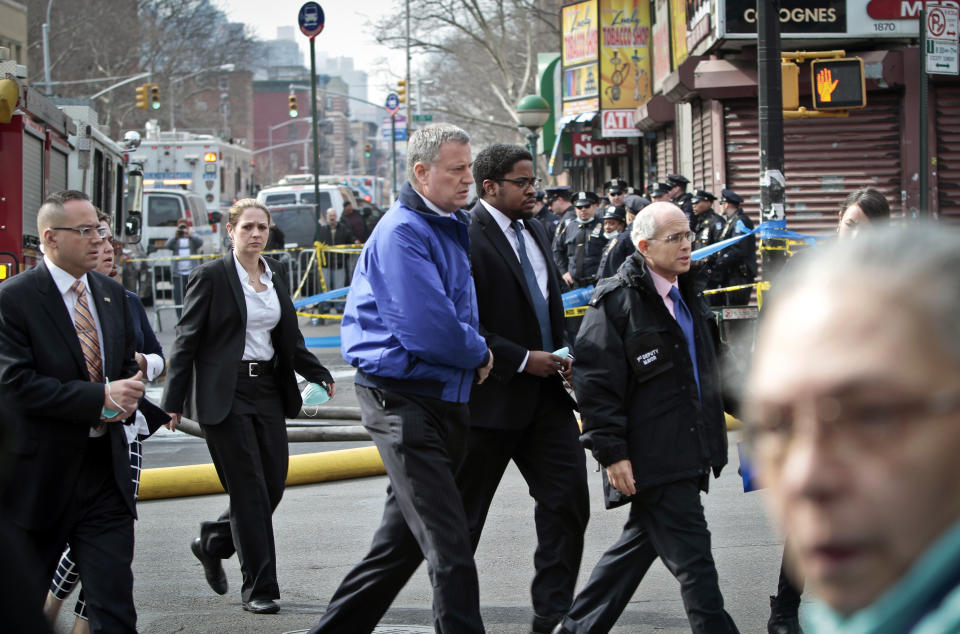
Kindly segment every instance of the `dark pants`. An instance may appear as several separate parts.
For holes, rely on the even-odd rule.
[[[63,518],[51,529],[44,531],[30,531],[14,528],[21,536],[21,542],[29,544],[35,553],[44,579],[52,578],[65,545],[69,543],[78,569],[82,577],[91,632],[135,632],[137,616],[134,605],[132,562],[134,550],[134,521],[119,489],[113,471],[110,435],[98,438],[91,438],[80,470],[72,481],[74,492]],[[46,594],[45,586],[37,595],[38,606],[42,607]]]
[[[201,547],[211,555],[224,559],[237,552],[243,579],[241,593],[243,602],[258,599],[271,600],[279,598],[272,516],[283,495],[288,466],[288,444],[282,402],[272,376],[251,377],[240,374],[230,412],[220,424],[203,426],[204,435],[220,481],[229,496],[230,506],[214,521],[201,523]]]
[[[620,537],[601,557],[585,587],[581,591],[563,622],[565,630],[578,633],[605,633],[611,629],[633,595],[649,567],[658,556],[680,583],[683,602],[693,632],[707,634],[737,632],[736,626],[724,609],[715,566],[711,552],[710,537],[699,496],[697,481],[691,479],[664,485],[639,492]]]
[[[787,574],[787,544],[785,544],[783,558],[779,574],[776,600],[782,605],[786,607],[791,607],[795,610],[799,607],[804,584],[804,580],[800,573],[792,570],[793,578]]]
[[[433,607],[436,633],[445,634],[478,633],[484,631],[479,611],[479,592],[477,574],[472,555],[466,516],[453,476],[463,457],[469,420],[468,406],[414,395],[367,388],[357,384],[356,389],[364,424],[380,452],[390,481],[383,517],[367,555],[346,577],[334,594],[322,619],[310,632],[352,633],[372,632],[396,596],[422,561],[426,559],[428,571],[434,590]]]
[[[568,405],[545,398],[532,420],[524,429],[495,429],[472,427],[469,432],[468,453],[456,477],[463,495],[473,549],[477,547],[490,505],[508,463],[513,459],[528,485],[529,492],[535,501],[535,520],[538,542],[534,557],[535,572],[531,587],[532,601],[537,622],[555,624],[570,608],[582,556],[584,531],[589,517],[589,502],[584,451],[579,442],[579,429]]]

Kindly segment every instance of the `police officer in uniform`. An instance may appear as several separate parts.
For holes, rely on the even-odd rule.
[[[621,178],[617,177],[610,180],[604,183],[604,190],[609,201],[609,205],[616,206],[624,205],[624,200],[628,187],[627,182]]]
[[[752,235],[729,246],[717,253],[710,282],[711,288],[732,286],[754,282],[757,274],[756,239]],[[724,240],[741,235],[754,228],[754,223],[741,209],[743,198],[731,190],[723,189],[721,193],[721,209],[723,213],[724,225],[719,236],[719,240]],[[710,299],[711,306],[741,306],[749,303],[751,288],[712,295]]]
[[[576,218],[561,229],[554,243],[553,251],[555,260],[567,290],[584,287],[595,283],[600,260],[607,241],[603,235],[603,223],[596,215],[600,198],[592,191],[580,191],[575,198]]]
[[[627,225],[626,220],[627,211],[625,206],[621,205],[617,206],[611,205],[606,207],[602,218],[604,230],[604,236],[608,241],[602,255],[598,269],[598,280],[616,273],[611,257],[620,242],[619,238],[625,230]]]
[[[557,219],[552,235],[550,234],[554,241],[565,226],[576,217],[576,212],[574,207],[571,202],[573,195],[569,186],[555,186],[546,189],[547,201],[546,205]]]
[[[672,202],[681,208],[687,216],[692,227],[693,224],[693,208],[692,197],[690,193],[686,192],[686,188],[690,181],[682,175],[678,174],[667,174],[667,182],[671,188],[669,196]]]
[[[559,221],[559,217],[552,212],[549,206],[550,199],[544,190],[536,190],[536,197],[535,218],[538,219],[547,231],[547,236],[552,236]]]
[[[724,219],[712,209],[712,203],[717,200],[716,196],[704,190],[695,190],[692,197],[694,219],[691,228],[695,235],[693,246],[694,251],[719,241],[724,225]],[[694,273],[694,288],[698,295],[707,288],[712,276],[714,266],[718,256],[714,254],[693,263],[691,269]]]

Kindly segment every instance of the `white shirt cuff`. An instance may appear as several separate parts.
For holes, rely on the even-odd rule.
[[[522,373],[524,370],[526,365],[529,358],[530,352],[528,351],[527,350],[526,354],[517,371],[517,373]]]

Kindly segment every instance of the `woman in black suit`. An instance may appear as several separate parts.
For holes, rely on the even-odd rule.
[[[168,367],[163,407],[171,416],[171,430],[179,423],[181,413],[200,422],[220,480],[229,496],[230,506],[216,521],[202,522],[200,535],[190,546],[203,565],[208,583],[219,595],[227,592],[227,580],[221,561],[237,551],[243,576],[242,593],[243,609],[256,613],[271,614],[279,611],[274,538],[271,517],[283,494],[288,464],[288,451],[285,419],[297,416],[302,404],[294,372],[324,386],[333,397],[335,388],[331,373],[306,349],[294,309],[277,263],[260,255],[269,236],[270,212],[254,199],[243,199],[231,206],[227,228],[234,247],[227,256],[194,269],[187,284],[183,310]]]

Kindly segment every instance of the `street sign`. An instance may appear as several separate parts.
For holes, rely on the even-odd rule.
[[[433,114],[413,114],[413,122],[433,122]]]
[[[811,61],[811,85],[815,88],[812,92],[814,110],[843,110],[853,108],[863,108],[866,104],[866,93],[862,58],[837,58],[835,59],[816,59]]]
[[[389,93],[386,99],[385,107],[388,112],[392,115],[396,113],[399,109],[399,96],[395,93]]]
[[[958,64],[958,53],[960,49],[958,45],[958,26],[960,11],[956,6],[939,5],[928,7],[925,29],[927,30],[926,53],[926,73],[933,74],[956,75],[960,74],[960,64]]]
[[[395,117],[395,141],[406,141],[408,137],[407,121],[405,116],[400,115]],[[382,118],[381,128],[384,141],[390,142],[391,116],[386,116]]]
[[[298,16],[298,22],[301,32],[306,36],[312,38],[321,33],[325,24],[324,12],[317,2],[310,1],[303,4],[300,9]]]

